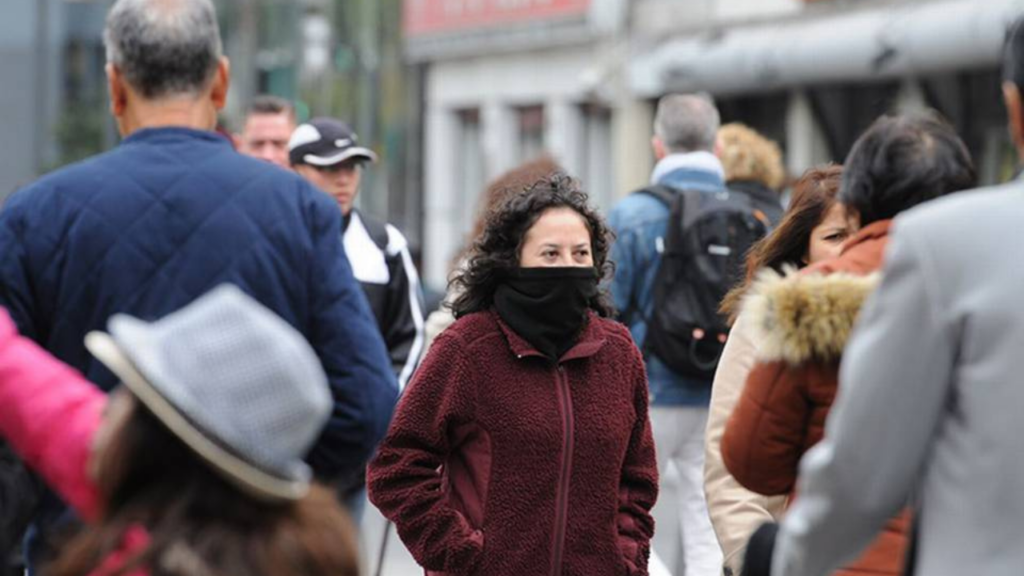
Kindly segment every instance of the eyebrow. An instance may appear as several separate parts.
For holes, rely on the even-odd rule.
[[[557,249],[562,247],[562,245],[557,243],[548,242],[541,245],[540,248],[542,249],[551,248],[555,248]],[[580,243],[572,246],[573,249],[590,248],[590,242],[586,242],[584,243]]]

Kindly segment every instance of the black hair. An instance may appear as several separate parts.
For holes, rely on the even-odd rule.
[[[935,112],[917,115],[899,116],[884,116],[875,121],[855,143],[845,162],[843,178],[839,199],[847,208],[859,214],[862,225],[894,217],[901,212],[923,202],[957,191],[973,188],[976,184],[976,172],[968,149],[952,127]]]
[[[577,182],[562,172],[555,172],[507,198],[488,214],[485,228],[474,244],[465,267],[450,281],[450,289],[461,292],[451,306],[456,318],[487,309],[492,305],[495,290],[507,273],[520,267],[520,253],[527,232],[546,210],[564,207],[572,209],[582,217],[590,233],[593,264],[601,278],[610,278],[614,268],[608,257],[612,239],[612,234],[598,212],[590,206],[588,197],[579,187]],[[614,309],[606,290],[602,290],[589,304],[601,317],[612,317]]]

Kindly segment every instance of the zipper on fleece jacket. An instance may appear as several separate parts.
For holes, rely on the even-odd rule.
[[[570,482],[574,440],[573,433],[573,416],[570,390],[564,368],[558,365],[557,372],[557,393],[564,427],[562,457],[560,469],[560,477],[556,497],[556,516],[554,528],[553,541],[551,576],[558,576],[561,572],[565,540],[568,509],[568,492]]]

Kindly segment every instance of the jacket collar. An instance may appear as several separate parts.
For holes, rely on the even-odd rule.
[[[748,317],[758,346],[757,357],[763,361],[784,361],[794,366],[810,360],[833,361],[840,358],[865,300],[875,289],[880,279],[880,274],[861,275],[844,272],[824,274],[788,273],[784,275],[767,268],[759,274],[744,301],[742,313]]]
[[[346,232],[354,219],[361,221],[359,217],[355,208],[352,208],[348,214],[342,214],[342,231]]]
[[[673,172],[680,171],[695,173],[701,177],[711,180],[720,188],[724,186],[724,169],[719,159],[710,152],[699,151],[688,153],[679,153],[666,156],[659,161],[652,172],[651,184],[663,184]]]
[[[806,268],[799,273],[782,275],[770,270],[760,273],[745,299],[743,313],[749,314],[758,333],[758,358],[769,361],[782,360],[794,365],[810,360],[834,361],[840,358],[865,299],[874,291],[881,276],[875,272],[879,268],[891,220],[882,220],[864,227],[844,244],[840,256]]]
[[[840,254],[845,254],[857,246],[870,241],[880,239],[887,237],[893,222],[891,219],[887,219],[874,222],[858,231],[855,235],[847,240],[842,246]]]
[[[587,358],[595,355],[604,345],[607,339],[603,328],[597,320],[598,316],[593,310],[587,310],[587,321],[577,343],[564,354],[557,363],[561,364],[573,360]],[[547,358],[528,342],[508,326],[501,318],[497,311],[492,307],[489,312],[505,336],[510,349],[518,358],[534,357]]]
[[[231,146],[231,144],[225,137],[215,132],[176,126],[166,126],[168,127],[145,128],[137,130],[129,135],[123,140],[121,144],[128,144],[146,142],[159,142],[197,140],[202,140]]]

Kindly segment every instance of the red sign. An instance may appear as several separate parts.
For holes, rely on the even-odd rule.
[[[404,27],[407,35],[422,35],[496,26],[504,24],[530,22],[584,15],[589,8],[592,0],[404,0]]]

